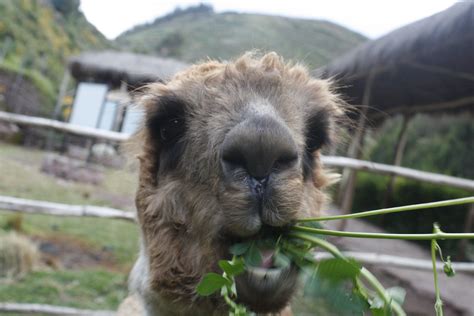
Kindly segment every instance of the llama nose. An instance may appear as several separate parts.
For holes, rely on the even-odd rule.
[[[233,128],[226,136],[222,148],[222,162],[224,173],[226,177],[234,175],[240,170],[245,170],[253,180],[249,182],[251,187],[257,194],[264,190],[267,181],[270,175],[275,172],[281,172],[294,166],[298,159],[298,154],[296,144],[292,137],[288,128],[284,124],[269,116],[258,116],[244,121]]]

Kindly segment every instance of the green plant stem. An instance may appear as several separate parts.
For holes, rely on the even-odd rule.
[[[429,208],[433,208],[463,204],[467,204],[474,203],[474,196],[463,198],[442,201],[419,204],[410,205],[398,207],[388,208],[350,214],[330,216],[325,216],[314,218],[307,218],[297,220],[301,223],[306,222],[310,222],[325,221],[345,219],[351,219],[372,216],[381,215],[391,213],[408,211],[425,209]]]
[[[400,316],[404,316],[406,315],[402,308],[396,301],[392,300],[386,292],[384,288],[371,272],[366,269],[362,267],[360,274],[366,282],[370,284],[375,290],[382,299],[387,306],[391,306],[396,315]],[[335,246],[328,242],[319,238],[303,233],[293,232],[288,235],[291,237],[298,238],[309,242],[314,245],[319,247],[329,252],[335,257],[340,259],[347,260],[347,259]]]
[[[224,297],[224,299],[227,304],[232,310],[236,310],[238,307],[236,303],[229,297],[228,293],[225,293],[223,297]]]
[[[435,233],[427,234],[395,234],[375,233],[355,232],[351,232],[331,230],[300,226],[296,225],[289,230],[293,231],[297,231],[310,233],[322,235],[328,235],[342,237],[363,238],[386,239],[414,240],[434,240],[457,239],[474,239],[474,233],[447,233],[440,231]]]
[[[433,271],[434,280],[435,294],[436,295],[435,308],[436,316],[443,316],[443,311],[442,306],[443,304],[441,299],[439,285],[438,280],[438,276],[436,266],[436,253],[439,248],[439,246],[434,238],[431,242],[431,255]],[[439,228],[435,223],[433,233],[437,233],[441,231],[440,230]]]

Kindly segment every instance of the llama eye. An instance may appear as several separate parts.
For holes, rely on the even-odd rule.
[[[174,118],[167,121],[163,122],[161,127],[160,128],[160,136],[161,140],[165,143],[170,143],[176,140],[181,136],[184,131],[184,127],[183,126],[184,120],[180,118]]]

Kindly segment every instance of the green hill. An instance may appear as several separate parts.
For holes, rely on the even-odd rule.
[[[256,14],[220,13],[214,13],[212,7],[205,5],[201,5],[183,10],[176,9],[173,13],[157,19],[152,23],[139,26],[124,33],[117,38],[116,42],[123,49],[142,53],[155,54],[163,56],[170,56],[190,62],[208,57],[226,59],[234,57],[245,51],[253,49],[274,50],[286,57],[302,61],[310,66],[315,67],[322,65],[353,48],[365,40],[363,36],[338,25],[326,21],[289,18]]]
[[[109,47],[110,43],[105,38],[95,27],[90,24],[79,10],[79,0],[0,0],[0,71],[4,76],[15,77],[20,74],[23,79],[30,80],[45,98],[45,106],[50,109],[57,92],[67,57],[87,49],[99,49]],[[8,89],[8,85],[2,89]]]

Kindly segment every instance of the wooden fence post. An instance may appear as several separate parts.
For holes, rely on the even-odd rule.
[[[474,204],[471,204],[470,208],[466,216],[465,224],[463,233],[470,233],[473,231],[474,225]],[[469,241],[468,239],[464,239],[459,241],[459,257],[463,260],[468,259],[467,256]]]
[[[401,129],[398,135],[397,141],[395,146],[394,153],[393,166],[401,166],[402,161],[407,139],[407,132],[409,123],[412,117],[409,113],[403,116],[403,121]],[[389,204],[392,197],[392,193],[395,182],[396,176],[392,175],[390,178],[389,183],[386,190],[383,201],[382,206],[384,209]]]
[[[375,72],[371,71],[365,85],[364,93],[362,103],[363,107],[360,113],[355,136],[349,147],[347,156],[350,158],[360,158],[362,144],[365,133],[367,121],[367,115],[370,102],[370,99],[373,83],[375,76]],[[355,189],[357,171],[348,168],[344,168],[339,192],[339,204],[343,213],[348,213],[352,209],[353,197]],[[346,225],[346,221],[342,220],[339,225],[338,230],[344,230]]]

